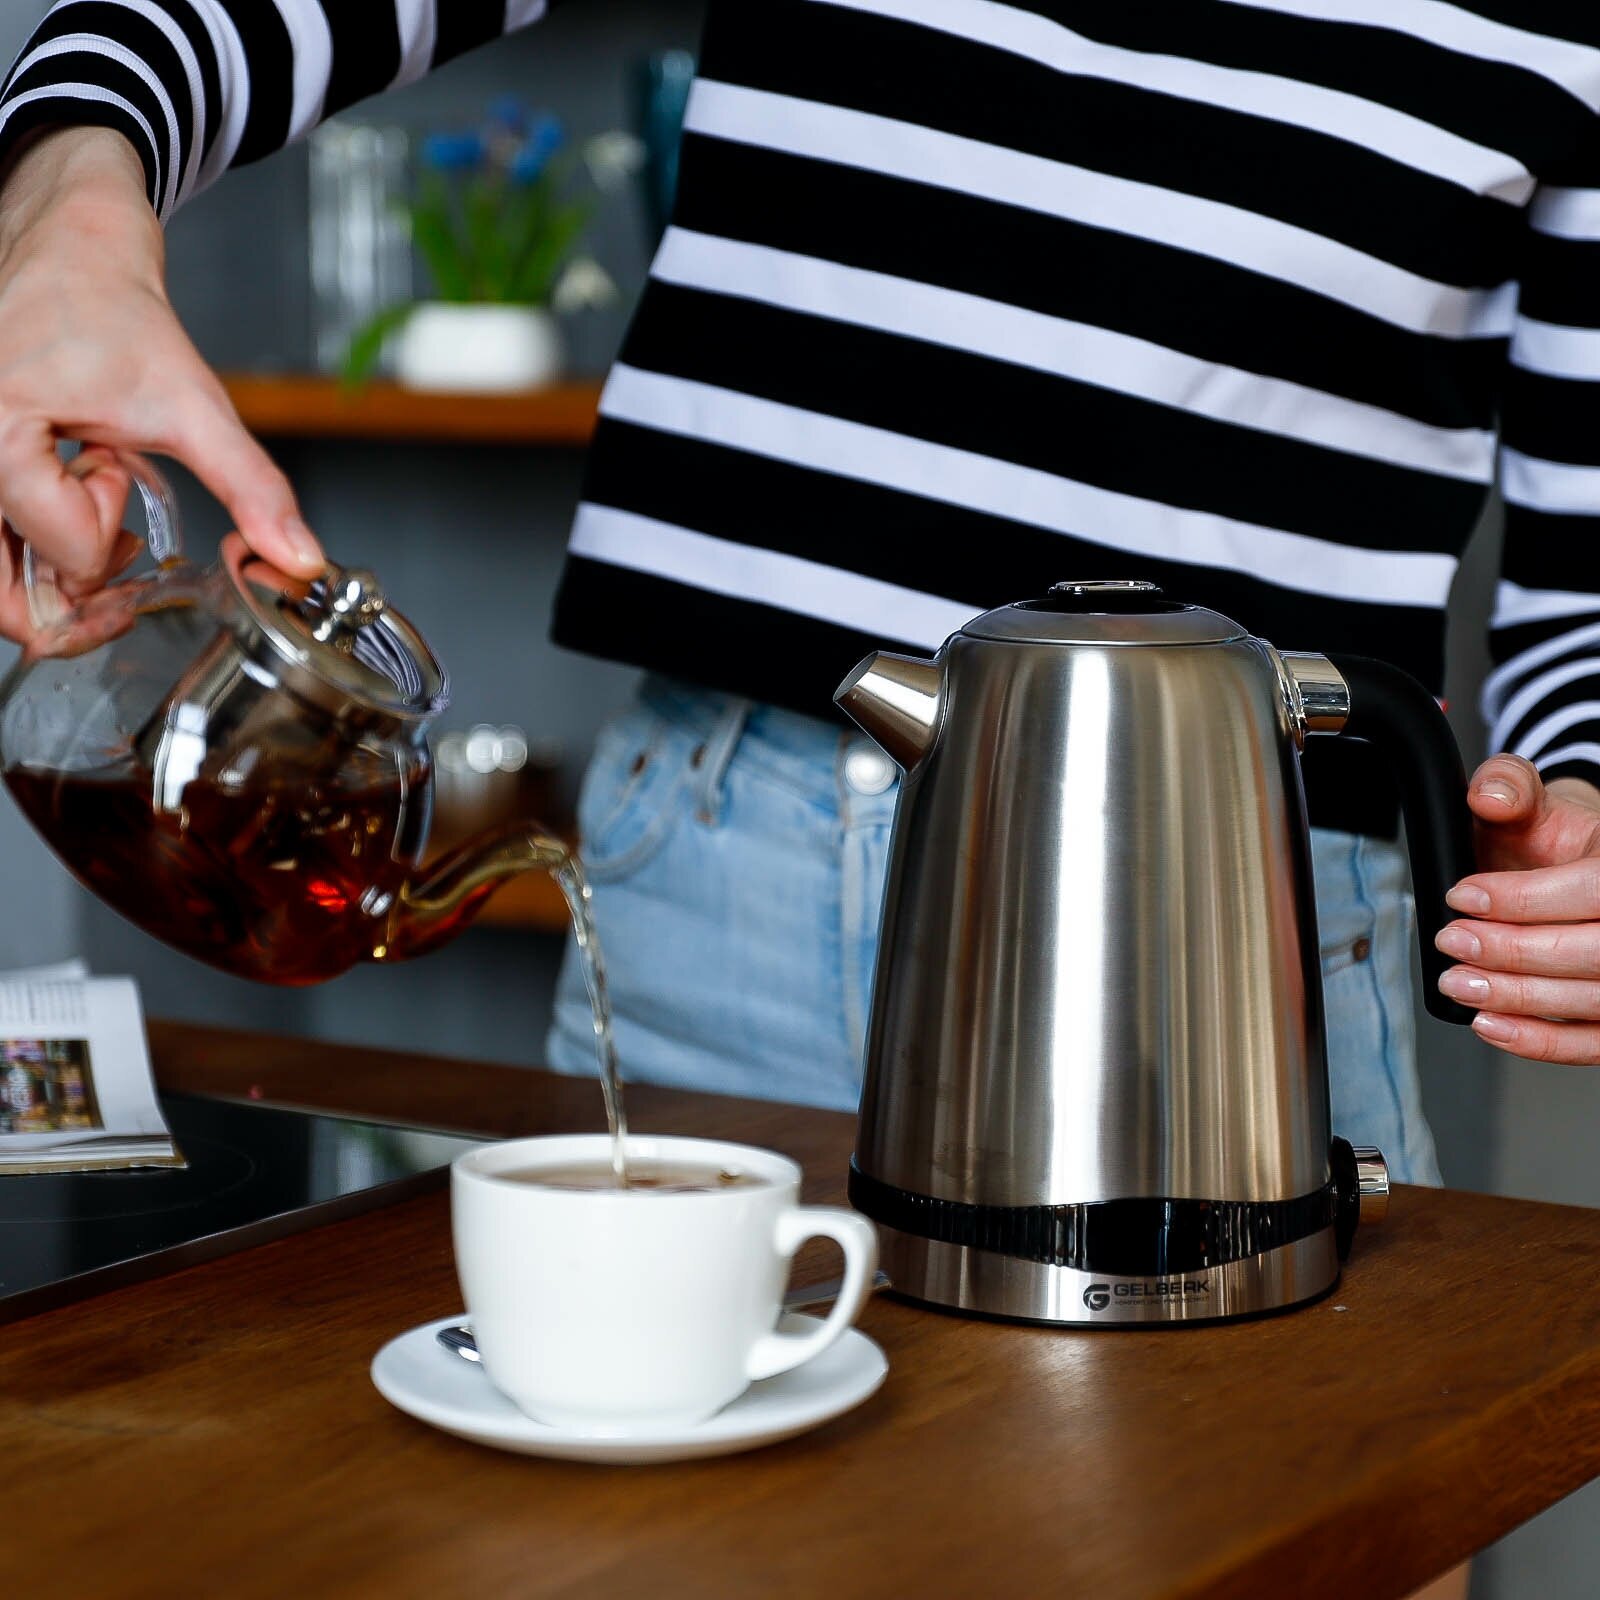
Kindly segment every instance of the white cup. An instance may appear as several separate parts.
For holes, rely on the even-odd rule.
[[[702,1192],[550,1189],[498,1175],[610,1162],[608,1135],[523,1138],[466,1152],[452,1166],[453,1236],[458,1275],[484,1369],[493,1383],[530,1417],[550,1425],[597,1435],[622,1435],[694,1425],[714,1414],[754,1382],[794,1368],[828,1349],[857,1317],[869,1293],[876,1264],[876,1237],[870,1222],[848,1209],[798,1205],[800,1169],[784,1156],[754,1147],[685,1137],[629,1137],[629,1161],[744,1173],[758,1182]],[[805,1335],[775,1332],[791,1256],[805,1239],[831,1237],[845,1252],[844,1285],[825,1323]]]

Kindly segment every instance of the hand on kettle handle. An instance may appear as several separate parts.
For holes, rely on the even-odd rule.
[[[1456,917],[1445,897],[1456,883],[1476,870],[1473,824],[1467,801],[1467,779],[1460,751],[1444,713],[1432,695],[1411,675],[1385,661],[1340,653],[1327,656],[1348,686],[1349,710],[1340,733],[1373,743],[1388,755],[1399,787],[1416,901],[1424,1001],[1430,1013],[1444,1021],[1470,1026],[1474,1012],[1439,992],[1438,979],[1452,961],[1435,947],[1435,935]]]
[[[138,490],[145,512],[147,528],[146,544],[154,561],[163,566],[183,558],[182,530],[176,499],[167,480],[151,462],[136,453],[95,446],[87,447],[65,466],[66,473],[85,482],[105,473],[113,479],[106,487],[121,501],[130,486]],[[39,558],[32,544],[23,544],[22,571],[31,625],[36,631],[58,621],[71,607],[51,566]],[[112,555],[105,579],[114,578],[137,558],[140,543],[124,530]]]

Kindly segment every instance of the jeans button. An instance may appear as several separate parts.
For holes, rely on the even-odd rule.
[[[888,756],[875,746],[857,742],[847,753],[843,767],[844,779],[849,788],[858,795],[875,796],[885,793],[895,782],[896,768]]]

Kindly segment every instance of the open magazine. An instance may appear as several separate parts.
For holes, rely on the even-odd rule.
[[[0,974],[0,1180],[7,1174],[186,1165],[168,1131],[155,1091],[138,992],[132,978],[91,978],[80,961]]]

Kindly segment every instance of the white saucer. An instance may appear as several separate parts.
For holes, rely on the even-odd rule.
[[[651,1430],[622,1438],[589,1436],[530,1420],[493,1386],[481,1367],[442,1347],[435,1336],[440,1329],[462,1323],[461,1314],[423,1324],[389,1342],[373,1359],[371,1377],[380,1394],[405,1413],[470,1441],[518,1453],[599,1463],[630,1464],[683,1460],[744,1451],[787,1439],[829,1420],[860,1404],[880,1387],[888,1371],[882,1349],[859,1329],[851,1328],[827,1351],[797,1369],[754,1384],[722,1411],[696,1426]],[[791,1312],[779,1320],[781,1332],[811,1332],[819,1320]]]

